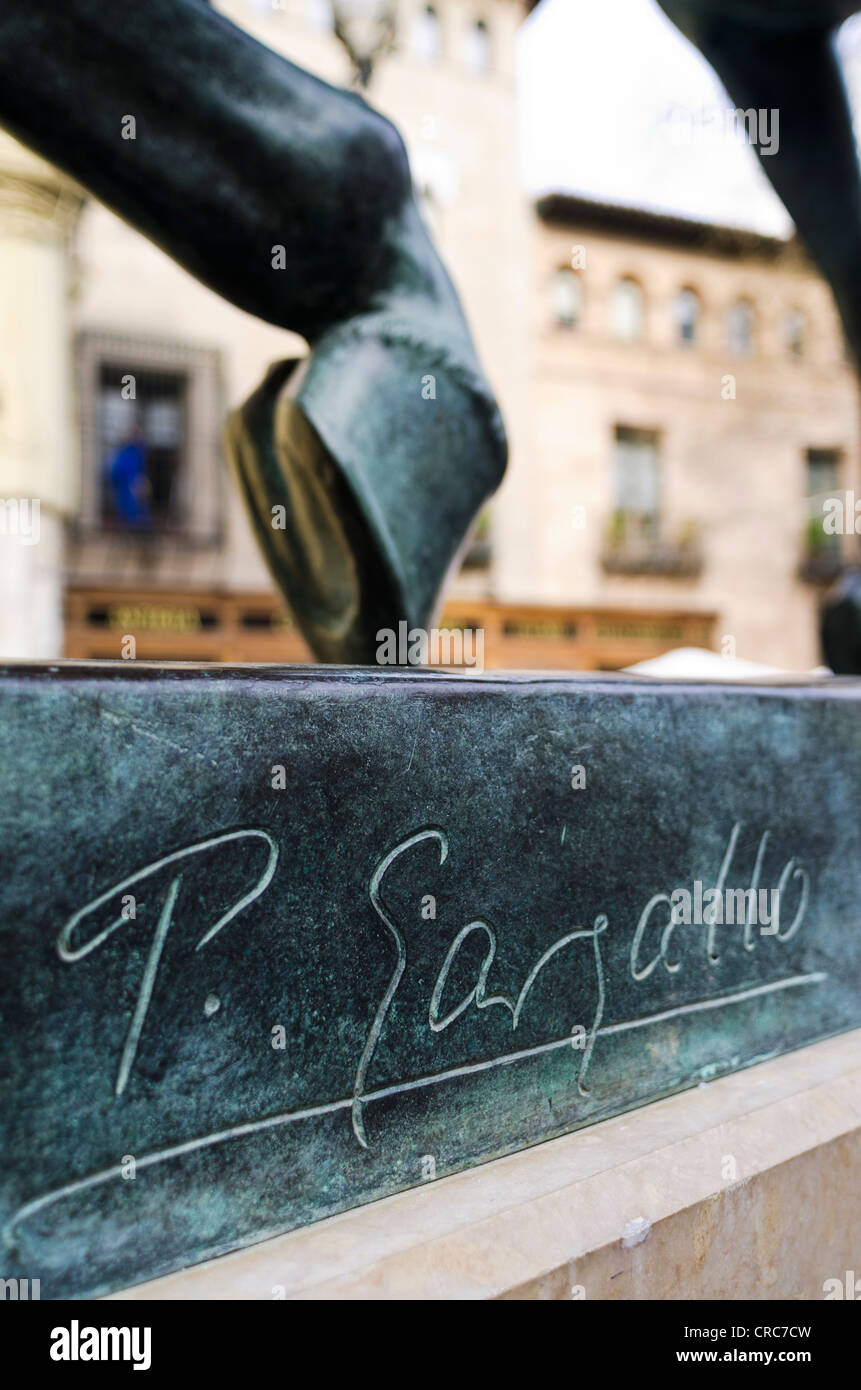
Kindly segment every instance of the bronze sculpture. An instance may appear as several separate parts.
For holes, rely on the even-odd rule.
[[[265,555],[316,656],[328,661],[373,662],[378,628],[404,620],[425,627],[443,580],[479,509],[501,480],[507,452],[500,414],[482,374],[455,290],[431,243],[415,202],[404,145],[395,128],[354,93],[332,88],[256,42],[201,0],[142,0],[118,17],[99,0],[71,0],[61,6],[6,0],[0,13],[0,124],[66,172],[210,287],[246,312],[305,336],[312,351],[301,363],[280,363],[228,427],[229,449]],[[122,121],[135,117],[135,140],[122,140]]]
[[[861,364],[861,176],[849,103],[833,44],[835,28],[859,9],[856,0],[658,0],[665,12],[708,59],[739,109],[779,110],[780,134],[778,147],[760,163],[793,219],[801,239],[831,287],[855,365]],[[861,674],[861,584],[848,575],[827,597],[822,610],[821,630],[824,659],[839,674]]]
[[[859,8],[857,0],[689,0],[660,0],[661,7],[709,61],[739,109],[779,110],[780,130],[778,146],[760,163],[794,221],[801,238],[832,290],[855,361],[861,361],[861,294],[857,277],[861,258],[861,180],[849,105],[833,42],[835,28]]]
[[[844,573],[833,586],[823,610],[821,621],[821,641],[825,660],[832,671],[837,674],[852,675],[861,673],[861,569],[854,568]]]
[[[228,427],[229,450],[265,556],[317,657],[331,661],[372,661],[378,627],[425,626],[477,512],[502,479],[507,454],[501,417],[480,369],[460,304],[415,206],[404,145],[394,127],[354,93],[335,89],[267,49],[200,0],[141,0],[118,21],[99,0],[5,0],[0,19],[0,123],[68,173],[205,283],[238,307],[307,338],[311,355],[276,367]],[[705,54],[740,107],[780,109],[780,145],[763,165],[835,295],[851,351],[861,361],[861,185],[849,110],[831,43],[833,28],[857,8],[853,0],[660,0],[666,12]],[[120,127],[129,113],[135,115],[136,139],[122,141]]]

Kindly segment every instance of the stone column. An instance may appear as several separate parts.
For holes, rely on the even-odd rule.
[[[69,317],[70,241],[83,199],[77,187],[0,131],[0,555],[0,658],[54,658],[62,652],[63,520],[76,508],[78,482],[77,449],[73,423],[71,378],[72,356]]]

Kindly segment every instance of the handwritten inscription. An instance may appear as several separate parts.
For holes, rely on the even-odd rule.
[[[595,999],[591,1020],[580,1020],[581,1006],[572,999],[569,1031],[563,1036],[407,1080],[368,1087],[371,1065],[408,965],[406,935],[383,898],[386,877],[393,865],[427,842],[436,845],[440,867],[450,852],[448,834],[441,827],[425,827],[404,838],[377,862],[368,887],[370,903],[392,949],[392,966],[359,1055],[351,1094],[310,1104],[303,1108],[255,1117],[136,1157],[137,1173],[194,1151],[248,1137],[256,1133],[347,1112],[359,1145],[369,1148],[363,1111],[375,1101],[440,1085],[572,1046],[575,1032],[585,1033],[577,1073],[578,1094],[587,1098],[586,1077],[598,1039],[708,1010],[723,1009],[776,992],[819,984],[827,978],[823,972],[788,975],[612,1023],[605,1022],[607,986],[601,940],[611,926],[607,913],[598,913],[591,926],[574,925],[556,937],[536,958],[516,992],[506,992],[492,983],[500,928],[479,915],[464,923],[442,955],[426,1005],[429,1037],[442,1037],[470,1012],[507,1017],[514,1035],[528,1009],[535,983],[555,964],[570,960]],[[56,942],[60,960],[72,967],[106,943],[129,919],[122,913],[102,927],[97,914],[128,895],[127,891],[167,870],[167,882],[132,1015],[119,1058],[113,1091],[118,1098],[131,1083],[135,1058],[149,1017],[165,941],[182,903],[183,882],[194,866],[200,871],[207,855],[230,844],[256,841],[266,849],[266,861],[254,881],[200,936],[194,949],[200,951],[270,888],[279,860],[279,848],[268,831],[251,828],[220,833],[162,857],[129,875],[76,911],[61,928]],[[669,894],[661,891],[648,900],[634,927],[628,959],[630,976],[640,983],[661,967],[672,976],[683,966]],[[15,1212],[4,1228],[4,1240],[11,1245],[22,1221],[50,1204],[123,1176],[119,1162],[35,1197]],[[792,858],[783,865],[777,883],[782,894],[795,886],[795,909],[774,939],[782,944],[794,937],[802,925],[810,895],[810,876],[804,865]],[[717,875],[716,888],[723,889],[729,879],[742,827],[734,823]],[[710,971],[720,959],[719,940],[712,922],[707,923],[700,946]],[[768,830],[759,839],[751,886],[758,887],[763,876]],[[470,967],[468,945],[477,941],[484,950],[477,966]],[[740,924],[745,951],[756,948],[745,919]],[[472,967],[475,976],[464,991],[463,979]],[[459,998],[454,979],[461,980]]]
[[[480,916],[462,925],[441,962],[428,1003],[427,1020],[430,1033],[442,1034],[468,1011],[505,1010],[515,1032],[537,979],[563,951],[575,950],[594,978],[596,1002],[583,1045],[577,1080],[580,1095],[588,1096],[585,1080],[605,1011],[606,983],[600,938],[609,926],[608,915],[599,912],[591,927],[577,925],[557,937],[537,958],[515,996],[491,988],[488,981],[497,955],[497,927]],[[278,860],[278,848],[269,833],[255,828],[222,833],[163,857],[128,876],[74,913],[61,929],[56,943],[61,960],[72,965],[98,948],[128,921],[123,914],[81,941],[85,925],[100,910],[132,888],[166,869],[233,842],[258,839],[268,847],[267,861],[256,882],[205,931],[195,946],[198,951],[265,892],[272,880]],[[405,934],[383,902],[383,881],[393,865],[425,841],[438,846],[440,866],[447,860],[449,844],[445,830],[428,826],[399,841],[377,864],[369,884],[370,903],[389,934],[395,951],[391,973],[370,1027],[357,1066],[351,1103],[352,1128],[361,1146],[368,1147],[362,1111],[369,1069],[408,964]],[[671,975],[681,970],[682,958],[674,958],[676,921],[668,892],[654,893],[642,910],[632,937],[629,960],[631,977],[641,983],[661,965]],[[165,940],[170,929],[182,883],[182,873],[171,875],[144,969],[136,1004],[120,1056],[114,1090],[118,1097],[126,1089],[149,1010]],[[790,923],[775,937],[780,943],[792,939],[800,928],[809,899],[810,879],[806,869],[791,858],[781,869],[777,891],[785,893],[790,883],[798,883],[798,902]],[[472,987],[457,1001],[450,999],[452,968],[462,955],[466,943],[477,938],[485,948]],[[742,827],[740,821],[733,825],[713,890],[720,894],[728,880]],[[716,923],[710,920],[701,945],[710,963],[717,964]],[[769,831],[760,837],[750,887],[759,887]],[[746,919],[741,924],[745,950],[754,950],[756,944]],[[571,1031],[583,1030],[583,1019],[571,1018]],[[655,914],[662,904],[668,919],[662,923]]]
[[[634,980],[641,981],[649,977],[660,963],[670,975],[681,970],[681,960],[670,960],[674,934],[681,924],[673,908],[673,897],[665,891],[653,895],[645,906],[635,929],[630,955],[630,971]],[[774,894],[779,902],[784,902],[791,883],[798,885],[798,899],[794,913],[788,925],[775,936],[782,944],[794,937],[802,925],[809,899],[810,877],[805,867],[792,858],[783,865]],[[733,826],[714,886],[705,896],[719,901],[725,890],[742,826],[739,821]],[[640,955],[645,949],[645,939],[652,927],[652,917],[663,903],[668,910],[668,918],[662,929],[658,946],[650,960],[643,962]],[[721,959],[717,947],[717,932],[722,923],[717,912],[713,912],[702,919],[707,927],[703,947],[710,963],[715,964]],[[747,892],[756,893],[760,888],[764,857],[769,838],[767,829],[760,838],[750,883]],[[741,921],[744,949],[751,953],[757,946],[752,930],[752,915],[746,898],[744,914]]]
[[[516,1000],[502,994],[486,996],[487,978],[496,953],[496,935],[492,927],[482,919],[471,921],[462,928],[449,949],[441,967],[429,1002],[428,1021],[430,1029],[437,1033],[444,1031],[474,1003],[477,1011],[502,1006],[512,1014],[512,1030],[516,1029],[529,993],[542,970],[555,955],[576,940],[592,941],[598,982],[598,1000],[578,1078],[580,1093],[586,1095],[583,1082],[604,1008],[604,977],[599,944],[600,934],[608,925],[606,916],[599,915],[592,929],[578,928],[561,936],[543,953],[530,972]],[[376,912],[393,937],[396,948],[396,963],[367,1038],[356,1076],[353,1097],[352,1122],[355,1135],[364,1148],[368,1146],[361,1110],[366,1074],[406,967],[407,957],[403,933],[389,915],[381,900],[382,881],[390,866],[410,849],[425,840],[437,840],[440,847],[440,864],[448,855],[448,840],[445,832],[437,828],[428,828],[415,833],[396,846],[377,866],[371,879],[370,898]],[[474,988],[441,1019],[438,1012],[453,962],[467,937],[476,932],[485,934],[488,945]]]
[[[195,949],[200,950],[266,890],[274,874],[278,858],[278,847],[266,831],[251,829],[227,832],[163,857],[121,881],[74,913],[64,925],[57,939],[57,949],[61,960],[72,963],[84,958],[99,947],[130,920],[123,912],[106,927],[78,945],[73,944],[77,929],[90,916],[135,885],[142,883],[169,866],[228,843],[250,839],[262,839],[268,846],[269,852],[265,868],[255,885],[230,907],[200,939]],[[135,1007],[121,1056],[114,1090],[118,1097],[126,1088],[149,1008],[164,945],[172,920],[182,878],[181,873],[171,879],[145,966]]]
[[[591,927],[573,925],[538,954],[516,993],[492,985],[499,928],[480,915],[463,924],[442,956],[426,1005],[429,1037],[442,1037],[471,1010],[508,1017],[513,1035],[529,1008],[531,990],[554,963],[572,959],[596,999],[577,1067],[577,1091],[587,1098],[586,1076],[598,1039],[714,1009],[725,1009],[775,992],[822,984],[826,973],[791,974],[612,1023],[605,1022],[606,982],[601,943],[610,926],[607,913],[598,913]],[[388,870],[426,841],[436,845],[441,866],[448,855],[448,835],[439,827],[424,827],[398,842],[377,864],[369,883],[370,903],[392,951],[391,969],[357,1063],[352,1093],[287,1111],[258,1116],[135,1157],[138,1174],[188,1154],[275,1129],[347,1113],[358,1144],[369,1149],[363,1110],[375,1102],[456,1081],[572,1046],[581,1008],[573,1003],[568,1034],[476,1061],[463,1062],[427,1075],[369,1088],[370,1067],[408,965],[406,935],[382,897]],[[119,900],[127,901],[128,891],[168,869],[167,884],[114,1081],[116,1098],[131,1084],[135,1058],[153,1003],[165,941],[182,903],[182,886],[191,869],[202,870],[211,851],[247,841],[266,847],[266,862],[248,888],[200,936],[194,948],[200,951],[270,888],[278,863],[278,846],[267,831],[247,828],[218,834],[157,859],[121,880],[70,916],[57,937],[58,956],[71,968],[102,945],[129,920],[122,914],[101,927],[97,913]],[[682,967],[669,895],[659,891],[644,906],[630,940],[629,971],[640,982],[660,968],[673,975]],[[2,1237],[11,1246],[23,1221],[55,1203],[123,1176],[121,1161],[32,1198],[8,1219]],[[810,873],[794,858],[780,869],[779,890],[797,889],[796,911],[773,941],[789,941],[801,927],[810,897]],[[477,940],[484,948],[471,987],[456,998],[455,981],[467,973],[467,946]],[[715,885],[722,889],[729,879],[742,827],[734,823]],[[718,938],[710,922],[700,945],[710,970],[719,961]],[[754,886],[762,879],[768,833],[764,831],[754,860]],[[744,949],[756,949],[745,919],[740,925]]]
[[[509,1011],[514,1032],[538,976],[558,954],[576,942],[590,942],[597,1001],[587,1035],[577,1081],[579,1094],[589,1096],[584,1082],[604,1015],[606,985],[600,938],[610,923],[606,914],[598,913],[591,928],[579,925],[556,938],[542,953],[529,972],[516,999],[500,992],[488,994],[488,978],[496,956],[497,936],[495,928],[481,917],[464,924],[449,948],[436,979],[428,1007],[428,1025],[433,1032],[442,1033],[473,1005],[477,1011],[499,1008]],[[444,830],[432,827],[415,832],[392,849],[377,866],[370,884],[370,896],[375,912],[391,934],[396,950],[395,964],[366,1041],[355,1079],[351,1119],[358,1142],[368,1147],[362,1113],[362,1101],[368,1069],[406,968],[407,956],[404,934],[383,905],[381,894],[384,877],[394,862],[425,840],[435,840],[439,843],[440,865],[448,855],[448,838]],[[674,933],[680,925],[672,911],[661,929],[659,942],[651,961],[639,963],[657,909],[662,903],[672,910],[672,897],[663,891],[652,896],[644,908],[634,931],[629,957],[630,972],[635,982],[647,979],[661,962],[669,975],[681,970],[681,959],[669,959]],[[443,1003],[452,967],[467,940],[476,935],[487,943],[473,987],[445,1012]],[[782,867],[777,892],[785,893],[791,881],[799,885],[799,899],[791,921],[775,938],[782,943],[793,938],[801,926],[808,903],[810,883],[808,871],[793,858]],[[713,891],[721,895],[729,876],[742,827],[738,821],[733,825]],[[709,919],[702,947],[711,965],[717,964],[716,922]],[[759,841],[750,888],[759,888],[769,831],[765,831]],[[756,949],[747,915],[741,922],[745,950]],[[696,1003],[661,1015],[661,1019],[696,1008]],[[782,980],[756,988],[758,992],[783,986]],[[573,1018],[572,1030],[581,1026],[580,1018]],[[607,1031],[616,1031],[626,1026],[622,1023]],[[631,1026],[639,1026],[642,1020],[634,1020]]]

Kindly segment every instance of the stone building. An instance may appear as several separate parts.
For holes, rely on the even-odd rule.
[[[793,242],[560,196],[539,200],[533,330],[535,359],[531,469],[535,478],[533,531],[541,545],[530,558],[533,597],[549,603],[573,593],[584,606],[649,610],[657,617],[669,609],[716,615],[715,646],[729,654],[799,670],[818,662],[817,613],[823,584],[852,553],[854,538],[827,535],[823,528],[822,501],[846,489],[859,492],[858,394],[830,293]]]
[[[467,310],[483,361],[503,406],[511,443],[511,466],[450,595],[445,621],[485,629],[487,665],[613,668],[678,645],[710,646],[797,669],[815,664],[818,587],[800,574],[824,578],[839,558],[809,525],[809,497],[858,485],[857,394],[827,290],[791,243],[558,194],[530,203],[520,186],[516,163],[515,36],[529,6],[521,0],[397,0],[394,42],[375,61],[369,98],[397,122],[407,141],[417,190]],[[119,656],[132,635],[137,657],[231,660],[302,660],[305,647],[275,595],[225,468],[218,437],[223,416],[255,388],[269,362],[303,351],[302,340],[243,315],[193,280],[154,247],[4,136],[0,156],[0,491],[7,500],[0,546],[0,652],[22,656]],[[218,7],[273,48],[336,84],[350,80],[348,53],[333,33],[329,0],[219,0]],[[146,441],[152,523],[133,535],[120,523],[105,484],[105,463],[135,430]],[[16,505],[40,498],[41,539],[31,545]]]

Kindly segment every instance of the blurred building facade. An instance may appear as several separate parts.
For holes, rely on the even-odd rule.
[[[823,527],[825,500],[859,491],[859,392],[830,292],[795,243],[563,196],[548,196],[538,202],[532,466],[540,515],[533,521],[543,545],[532,584],[543,599],[576,592],[583,604],[664,611],[672,607],[715,614],[714,645],[725,653],[801,671],[818,662],[818,611],[824,587],[858,551],[858,536],[829,535]]]
[[[679,645],[709,646],[800,670],[816,663],[818,596],[858,538],[827,538],[815,520],[820,497],[853,487],[860,498],[857,390],[828,291],[792,243],[557,195],[530,206],[519,185],[516,160],[515,35],[528,7],[520,0],[397,0],[395,44],[375,65],[369,98],[396,121],[407,140],[418,194],[469,315],[483,361],[503,407],[511,443],[511,465],[449,598],[445,621],[485,629],[488,666],[614,668]],[[272,588],[225,467],[218,438],[225,413],[256,388],[269,362],[303,352],[303,342],[231,308],[101,207],[4,137],[0,160],[0,495],[7,499],[0,569],[0,655],[120,656],[130,635],[139,659],[303,660],[307,651]],[[351,63],[334,34],[328,0],[221,0],[218,7],[268,45],[332,82],[348,82]],[[28,545],[23,514],[7,506],[41,498],[41,539]]]

